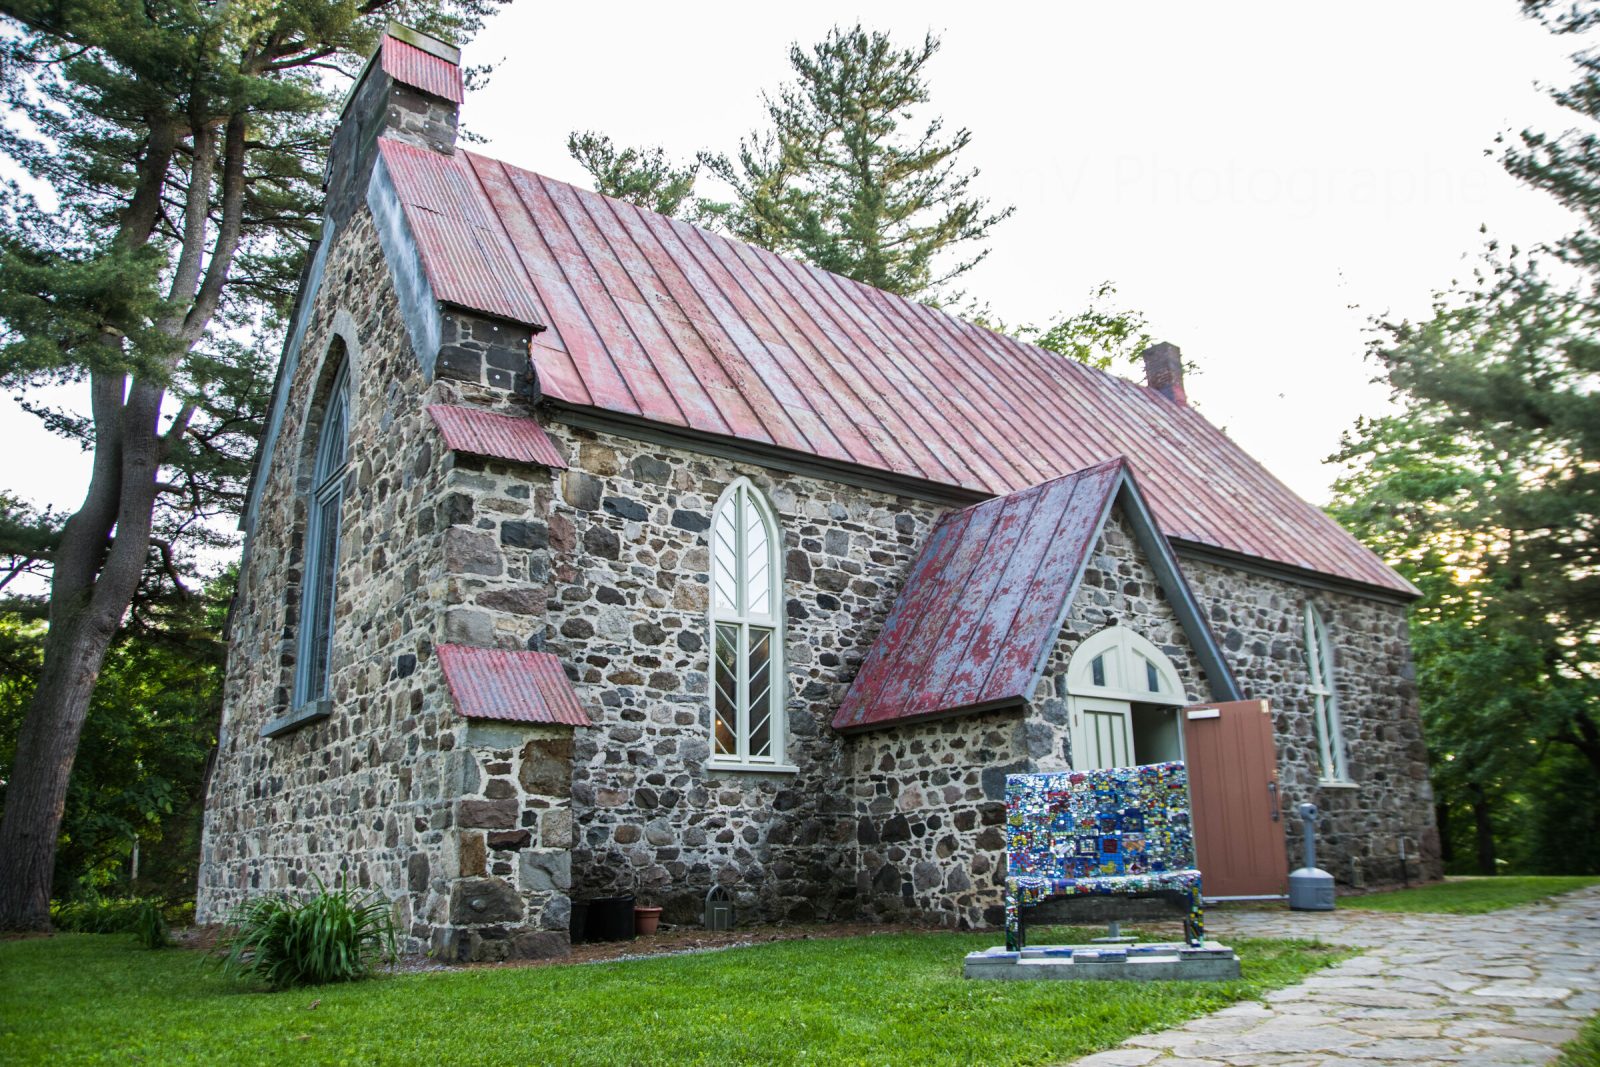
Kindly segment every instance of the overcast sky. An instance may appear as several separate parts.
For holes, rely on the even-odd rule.
[[[1541,88],[1570,81],[1570,45],[1522,18],[1514,0],[1299,5],[1282,3],[990,4],[547,4],[518,0],[466,48],[467,63],[498,62],[489,85],[466,98],[464,124],[489,142],[479,149],[557,178],[585,180],[564,150],[569,129],[596,128],[627,144],[659,144],[682,158],[703,147],[729,151],[762,116],[759,94],[786,79],[788,44],[818,41],[832,24],[861,20],[910,44],[931,28],[944,44],[928,71],[934,111],[975,134],[964,161],[982,171],[975,190],[1017,213],[993,232],[990,257],[964,285],[1008,322],[1042,322],[1079,306],[1102,279],[1117,283],[1119,304],[1144,311],[1157,338],[1174,342],[1202,368],[1188,390],[1199,407],[1305,497],[1322,504],[1334,471],[1322,463],[1357,416],[1381,412],[1387,399],[1363,353],[1369,315],[1425,315],[1433,292],[1462,276],[1484,241],[1479,231],[1523,244],[1560,235],[1570,221],[1543,196],[1509,180],[1489,153],[1499,132],[1567,125]],[[44,433],[8,399],[0,403],[0,442],[10,458],[3,484],[40,504],[76,505],[86,481],[86,459]]]

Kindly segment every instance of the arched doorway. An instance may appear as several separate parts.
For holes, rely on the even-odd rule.
[[[1192,702],[1172,661],[1150,641],[1127,626],[1116,625],[1085,639],[1071,658],[1067,674],[1071,721],[1073,768],[1079,770],[1121,766],[1183,759],[1184,749],[1179,709]]]

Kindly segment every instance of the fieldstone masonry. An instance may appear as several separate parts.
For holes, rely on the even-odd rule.
[[[1370,884],[1440,876],[1439,841],[1431,816],[1433,800],[1420,721],[1405,607],[1392,602],[1316,589],[1199,560],[1185,561],[1185,573],[1242,687],[1252,697],[1272,701],[1285,811],[1308,799],[1319,807],[1318,864],[1347,885],[1359,876]],[[1312,730],[1302,619],[1307,602],[1317,606],[1333,646],[1333,669],[1351,783],[1321,782]],[[1287,819],[1291,861],[1300,854],[1299,819]],[[1408,873],[1400,868],[1400,838],[1407,839]]]
[[[441,956],[452,959],[499,960],[564,954],[570,915],[572,816],[570,805],[572,732],[569,728],[474,722],[468,726],[462,751],[460,793],[454,804],[458,843],[458,877],[451,886],[448,926],[435,930],[432,945]]]
[[[564,953],[572,899],[627,892],[665,908],[667,922],[693,922],[712,883],[731,889],[741,919],[916,918],[969,929],[1001,922],[1004,774],[1071,766],[1064,670],[1079,642],[1116,622],[1134,628],[1168,654],[1193,700],[1212,696],[1184,632],[1120,514],[1104,528],[1030,706],[840,737],[829,723],[945,505],[569,423],[570,416],[540,402],[527,328],[448,308],[405,310],[363,191],[379,129],[449,151],[455,112],[383,77],[358,89],[330,177],[329,242],[303,295],[281,419],[255,478],[259,496],[232,614],[224,722],[207,807],[197,914],[211,922],[251,895],[344,879],[390,898],[409,945],[451,959],[502,959]],[[1247,695],[1273,701],[1286,803],[1312,798],[1325,813],[1322,862],[1340,878],[1397,879],[1400,838],[1423,860],[1411,876],[1437,874],[1437,848],[1402,605],[1191,558],[1186,575]],[[786,768],[761,772],[721,769],[710,756],[709,533],[715,501],[739,477],[749,479],[774,508],[782,535]],[[342,358],[351,366],[350,457],[338,556],[330,699],[319,719],[292,707],[309,472],[326,393]],[[433,649],[439,642],[555,653],[593,727],[466,721],[456,710]],[[570,465],[563,472],[450,452],[425,414],[428,404],[470,405],[539,420]],[[1353,785],[1317,781],[1300,622],[1307,600],[1316,602],[1330,633]],[[415,347],[417,314],[439,314],[437,353]]]

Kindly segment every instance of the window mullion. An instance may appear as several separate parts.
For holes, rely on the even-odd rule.
[[[742,621],[739,625],[736,702],[737,742],[738,759],[742,763],[749,763],[749,748],[749,662],[750,626]]]

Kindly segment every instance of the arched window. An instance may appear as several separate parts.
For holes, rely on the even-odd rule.
[[[782,765],[784,740],[779,538],[773,513],[757,489],[745,479],[738,479],[721,495],[711,525],[711,632],[713,687],[712,762],[739,765]]]
[[[1068,670],[1069,693],[1082,696],[1107,697],[1152,704],[1183,705],[1189,702],[1182,682],[1169,658],[1150,641],[1127,626],[1111,626],[1085,640],[1073,654]]]
[[[1191,702],[1181,678],[1170,659],[1149,640],[1128,627],[1119,625],[1106,628],[1081,642],[1066,668],[1071,720],[1071,763],[1075,771],[1183,759],[1183,739],[1176,709]]]
[[[330,388],[319,426],[308,502],[296,682],[297,706],[327,699],[328,693],[341,514],[347,458],[348,366],[341,363]]]
[[[1304,617],[1305,639],[1305,655],[1313,704],[1313,730],[1317,745],[1320,772],[1324,780],[1344,782],[1348,780],[1345,746],[1340,723],[1337,695],[1333,670],[1332,650],[1324,623],[1313,605],[1307,604]]]

